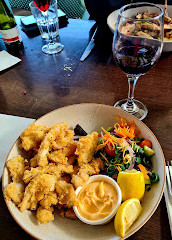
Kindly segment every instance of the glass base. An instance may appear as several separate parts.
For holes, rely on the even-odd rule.
[[[120,108],[125,111],[135,116],[139,119],[142,120],[147,116],[148,110],[146,106],[144,104],[137,100],[134,100],[134,103],[132,105],[128,104],[127,99],[123,99],[121,100],[120,100],[114,104],[114,107]]]
[[[60,44],[62,43],[53,42],[55,43],[50,43],[46,45],[45,45],[42,47],[42,51],[47,54],[53,54],[61,52],[64,48],[64,45]]]

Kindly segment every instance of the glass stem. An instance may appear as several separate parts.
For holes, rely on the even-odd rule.
[[[127,107],[131,109],[134,107],[134,94],[135,86],[139,77],[140,76],[127,75],[128,79],[129,90],[128,91]]]
[[[42,12],[42,13],[44,17],[46,25],[47,23],[48,36],[49,40],[49,44],[52,44],[53,42],[52,34],[51,34],[50,30],[50,26],[48,18],[48,11],[44,11],[46,12]]]

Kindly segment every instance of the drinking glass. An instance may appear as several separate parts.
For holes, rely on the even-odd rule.
[[[56,12],[56,16],[58,17],[57,8],[57,0],[33,0],[33,1],[35,5],[40,11],[42,14],[44,18],[44,21],[48,31],[48,35],[49,43],[45,45],[42,47],[42,51],[47,54],[53,54],[58,53],[62,51],[64,47],[64,45],[63,45],[59,42],[54,41],[54,33],[51,28],[52,28],[51,24],[52,25],[57,23],[51,23],[52,20],[50,20],[49,15],[50,15],[52,11],[54,15],[54,11]],[[54,21],[57,21],[57,17],[56,20]],[[51,8],[52,5],[52,10]]]
[[[134,94],[135,86],[139,77],[145,74],[149,69],[153,67],[156,62],[159,58],[161,54],[163,46],[163,10],[159,7],[153,4],[149,3],[134,3],[123,6],[119,11],[116,26],[114,33],[113,44],[112,51],[113,49],[113,56],[117,64],[122,71],[127,75],[129,88],[128,93],[128,98],[120,100],[114,104],[115,107],[119,107],[128,112],[136,116],[141,120],[145,118],[148,112],[147,108],[144,104],[139,101],[134,99]]]
[[[29,5],[30,8],[33,16],[36,22],[43,40],[49,40],[49,38],[47,26],[47,22],[45,22],[45,20],[44,16],[43,16],[41,11],[38,9],[33,1],[31,1]],[[50,32],[52,36],[52,38],[57,38],[54,40],[58,41],[59,39],[59,21],[58,16],[57,3],[53,3],[55,4],[51,4],[48,10],[48,20],[50,27]]]

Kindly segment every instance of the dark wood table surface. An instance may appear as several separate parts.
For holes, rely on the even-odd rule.
[[[80,62],[80,58],[88,43],[89,39],[89,31],[95,22],[83,20],[69,20],[68,26],[60,29],[61,42],[65,45],[64,50],[60,53],[52,56],[43,54],[41,48],[43,43],[40,36],[34,37],[29,37],[21,30],[24,47],[24,51],[18,55],[22,60],[22,62],[11,68],[0,73],[0,113],[31,118],[38,118],[50,111],[67,105],[82,103],[98,103],[112,105],[119,99],[126,98],[128,90],[127,78],[115,64],[111,53],[112,35],[109,29],[105,28],[103,33],[97,40],[96,46],[92,53],[84,62]],[[165,53],[155,66],[145,75],[140,78],[136,86],[135,98],[145,103],[149,111],[147,116],[143,121],[154,133],[158,139],[163,149],[166,160],[170,160],[172,155],[172,61],[172,53]],[[166,240],[171,238],[170,230],[164,196],[162,199],[156,211],[147,223],[137,232],[128,239],[155,240],[162,239]],[[3,199],[2,189],[1,191],[0,202],[0,239],[11,240],[32,239],[29,235],[22,230],[13,219],[8,210]]]

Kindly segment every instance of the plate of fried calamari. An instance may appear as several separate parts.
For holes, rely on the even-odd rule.
[[[152,17],[150,16],[155,16],[155,14],[154,13],[146,12],[143,11],[143,12],[138,13],[137,12],[135,17],[138,19],[143,18],[141,19],[145,19],[145,22],[138,27],[134,30],[134,35],[132,36],[136,36],[139,34],[144,37],[149,38],[154,37],[159,31],[159,26],[156,24],[149,24],[151,23],[147,20]],[[164,41],[163,52],[168,52],[172,51],[172,5],[168,5],[168,10],[166,4],[164,5],[157,4],[157,6],[162,7],[160,8],[164,9]],[[114,10],[108,17],[107,20],[107,24],[109,27],[112,33],[114,33],[115,28],[118,15],[118,10]],[[127,26],[127,30],[128,30],[130,26]]]
[[[131,170],[131,174],[141,171],[145,177],[145,188],[140,200],[142,210],[137,218],[126,232],[123,239],[129,237],[141,228],[149,219],[155,211],[161,199],[163,192],[165,180],[165,159],[160,145],[155,136],[147,126],[135,117],[119,109],[110,106],[98,104],[80,104],[69,106],[55,110],[43,116],[27,127],[16,141],[8,154],[4,168],[2,183],[5,201],[8,208],[15,221],[29,234],[36,239],[80,240],[121,239],[114,226],[114,219],[106,224],[96,226],[87,224],[77,218],[73,209],[74,206],[78,206],[78,199],[75,192],[78,187],[85,187],[90,176],[97,175],[107,175],[118,182],[118,174],[123,171],[127,173]],[[138,145],[146,139],[153,145],[147,147],[144,155],[144,146]],[[102,197],[105,193],[100,185]],[[97,198],[97,196],[94,196],[93,206]],[[89,205],[89,194],[87,200]],[[147,149],[152,148],[148,153]]]

